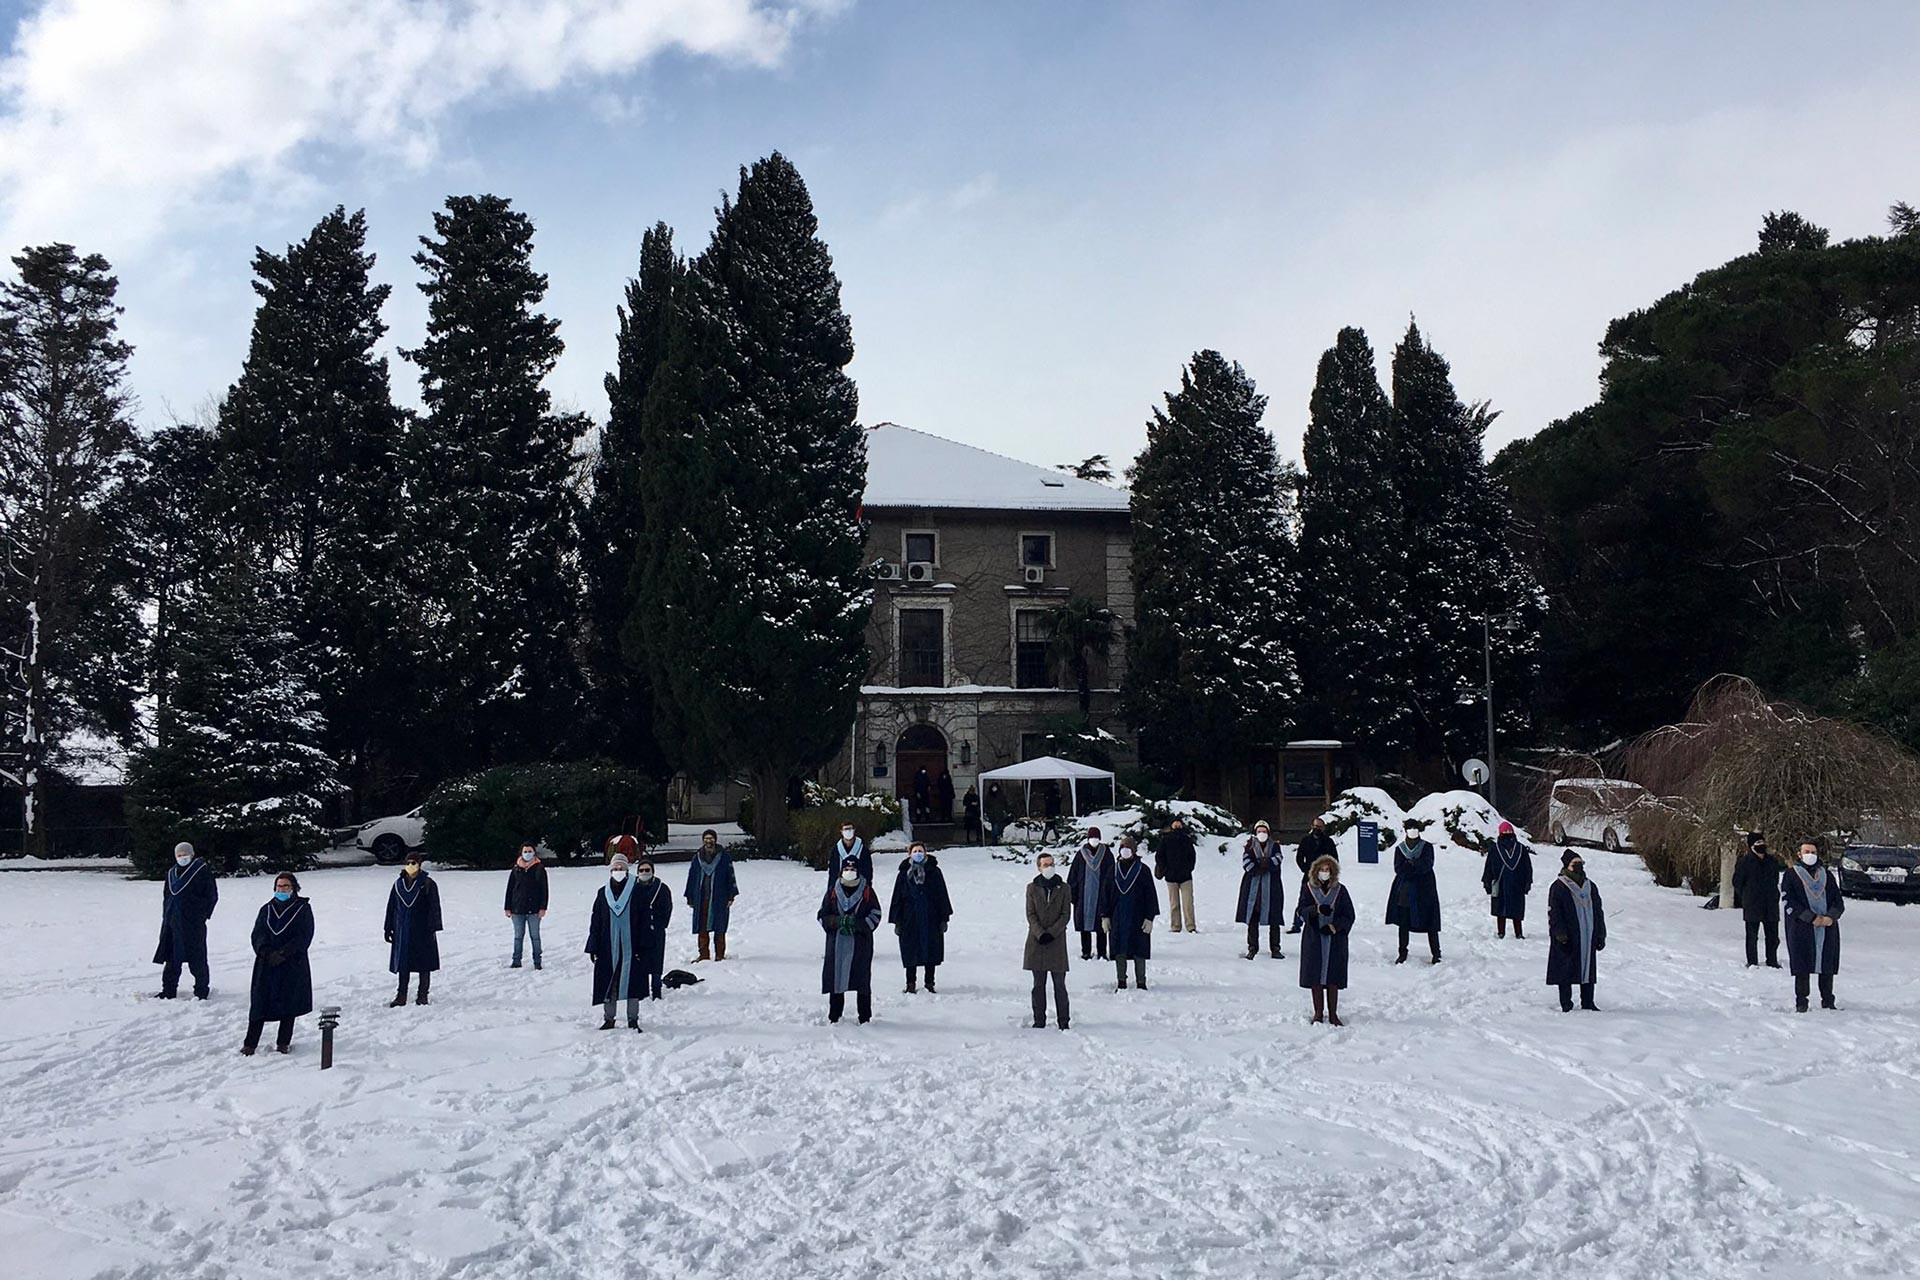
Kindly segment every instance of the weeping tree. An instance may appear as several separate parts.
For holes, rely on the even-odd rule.
[[[1658,878],[1690,877],[1695,886],[1719,882],[1723,901],[1731,901],[1731,873],[1743,831],[1767,831],[1781,848],[1834,832],[1850,832],[1872,823],[1910,832],[1920,824],[1920,759],[1878,730],[1771,699],[1744,677],[1721,675],[1699,688],[1684,721],[1645,733],[1628,748],[1626,774],[1661,799],[1634,819],[1635,842]]]

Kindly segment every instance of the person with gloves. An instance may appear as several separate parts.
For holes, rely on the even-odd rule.
[[[1550,885],[1548,897],[1550,947],[1548,956],[1546,982],[1557,988],[1562,1012],[1573,1010],[1572,987],[1579,985],[1581,1009],[1598,1011],[1594,999],[1598,953],[1605,949],[1607,935],[1604,908],[1599,890],[1586,874],[1583,855],[1570,849],[1563,854],[1561,874]]]
[[[858,868],[850,863],[843,867],[835,884],[827,889],[817,915],[825,934],[822,993],[829,995],[829,1023],[839,1023],[843,1014],[847,992],[856,993],[858,1022],[865,1025],[872,1018],[871,973],[875,934],[883,918],[880,903],[869,882],[860,875]]]
[[[1127,961],[1132,961],[1135,984],[1142,991],[1147,989],[1146,965],[1151,953],[1150,933],[1158,910],[1158,897],[1152,878],[1137,855],[1137,846],[1133,837],[1123,837],[1118,848],[1113,873],[1107,883],[1106,896],[1101,906],[1102,930],[1107,935],[1109,953],[1115,964],[1118,991],[1128,988]]]
[[[1817,979],[1822,1009],[1835,1010],[1834,978],[1839,969],[1840,937],[1838,918],[1846,910],[1838,879],[1821,864],[1818,846],[1810,841],[1800,844],[1796,862],[1783,878],[1782,905],[1790,970],[1794,981],[1796,1012],[1807,1012],[1812,981]]]
[[[175,865],[168,869],[163,886],[161,928],[153,962],[163,966],[159,999],[177,999],[179,979],[183,965],[192,973],[194,998],[206,1001],[211,987],[207,947],[207,926],[219,899],[214,872],[204,859],[197,856],[191,843],[182,841],[175,846]]]
[[[1253,834],[1243,846],[1243,877],[1239,892],[1235,920],[1247,926],[1247,960],[1258,956],[1261,927],[1266,927],[1270,954],[1275,959],[1284,958],[1280,940],[1282,922],[1285,917],[1284,894],[1284,867],[1280,857],[1281,847],[1272,839],[1269,825],[1264,819],[1256,822]]]
[[[1299,984],[1312,992],[1314,1025],[1325,1022],[1337,1028],[1343,1025],[1338,1012],[1338,995],[1348,982],[1350,932],[1357,916],[1354,904],[1340,878],[1339,859],[1324,854],[1309,866],[1307,897],[1300,914],[1303,918]]]
[[[1483,890],[1490,895],[1490,912],[1496,918],[1498,937],[1505,938],[1507,922],[1512,921],[1515,939],[1522,939],[1527,898],[1533,883],[1532,850],[1519,842],[1513,824],[1503,820],[1498,825],[1495,844],[1486,852],[1482,876]]]
[[[1068,996],[1065,979],[1070,963],[1065,937],[1072,917],[1071,894],[1058,872],[1053,855],[1042,852],[1036,859],[1036,875],[1026,888],[1025,902],[1028,931],[1024,951],[1024,968],[1032,974],[1032,1027],[1046,1027],[1047,1003],[1047,984],[1050,978],[1059,1030],[1067,1030],[1070,1024]]]
[[[936,993],[936,967],[944,961],[944,936],[953,911],[944,875],[937,858],[928,853],[924,844],[915,842],[899,866],[889,905],[888,920],[895,928],[905,973],[905,993],[916,993],[916,970],[924,969],[926,992]]]
[[[386,909],[383,934],[390,947],[390,971],[398,976],[397,990],[389,1007],[403,1007],[407,1002],[409,973],[419,974],[416,1005],[428,1006],[431,975],[441,966],[436,935],[442,928],[441,904],[437,885],[423,870],[420,855],[409,852],[402,871],[391,888]]]
[[[308,900],[301,896],[298,880],[290,871],[276,877],[272,895],[259,911],[250,937],[255,959],[250,986],[249,1025],[240,1053],[250,1057],[256,1052],[265,1022],[278,1022],[275,1051],[289,1054],[295,1020],[313,1010],[312,980],[308,954],[314,938],[315,922]]]

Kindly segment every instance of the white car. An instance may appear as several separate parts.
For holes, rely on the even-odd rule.
[[[1555,781],[1549,799],[1549,827],[1553,843],[1561,845],[1572,843],[1598,844],[1610,851],[1633,848],[1631,818],[1633,810],[1652,801],[1652,796],[1645,788],[1626,780],[1599,778],[1572,778]]]
[[[358,829],[355,842],[358,847],[371,851],[377,862],[384,865],[400,862],[408,852],[420,849],[424,842],[424,821],[419,808],[405,814],[388,817],[369,822]]]

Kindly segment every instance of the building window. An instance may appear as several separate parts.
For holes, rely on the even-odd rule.
[[[1015,688],[1052,688],[1053,684],[1048,656],[1047,611],[1034,609],[1015,610],[1014,664]]]
[[[903,535],[903,562],[910,564],[916,563],[937,564],[937,533],[929,531],[908,532]]]
[[[1270,757],[1257,757],[1252,762],[1250,768],[1250,794],[1255,799],[1274,799],[1278,798],[1279,776],[1278,758]]]
[[[901,609],[898,614],[899,662],[899,683],[905,687],[944,687],[943,613],[939,610],[919,609]]]
[[[1054,564],[1053,535],[1046,533],[1027,533],[1021,535],[1021,563],[1023,567],[1049,568]]]
[[[1326,768],[1324,759],[1318,756],[1308,758],[1291,758],[1286,761],[1283,772],[1286,800],[1326,800]]]

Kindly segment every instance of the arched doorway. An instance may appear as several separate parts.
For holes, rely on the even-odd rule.
[[[948,777],[948,743],[940,730],[928,723],[908,727],[901,735],[895,749],[895,774],[896,796],[911,815],[914,826],[950,824],[953,820],[953,789]]]

